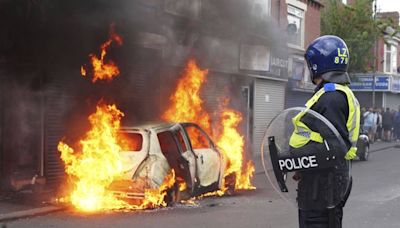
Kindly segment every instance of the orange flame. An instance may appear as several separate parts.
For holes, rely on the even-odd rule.
[[[206,81],[208,70],[201,70],[192,58],[188,63],[183,75],[178,82],[175,92],[170,98],[171,104],[162,116],[163,120],[177,122],[192,122],[196,123],[210,135],[213,136],[211,128],[210,116],[203,106],[205,102],[201,99],[200,92],[202,87]],[[234,173],[236,177],[234,185],[236,189],[252,189],[256,188],[251,184],[251,180],[254,170],[254,165],[249,161],[246,166],[243,166],[244,148],[244,139],[237,130],[238,126],[242,120],[242,114],[236,111],[226,108],[226,100],[222,106],[223,111],[219,114],[221,119],[222,131],[213,139],[221,151],[228,161],[228,166],[224,176]],[[192,143],[194,147],[202,142],[192,138]],[[205,196],[212,195],[221,195],[220,191],[206,194]],[[194,132],[189,132],[189,135],[195,135]],[[227,185],[233,183],[224,183]],[[225,187],[223,191],[228,190]]]
[[[61,153],[61,159],[64,160],[66,173],[70,176],[74,186],[73,190],[67,198],[78,210],[90,212],[102,210],[121,209],[133,210],[166,206],[165,198],[166,190],[172,187],[175,182],[175,176],[174,171],[165,178],[164,182],[159,189],[149,189],[145,191],[145,198],[140,205],[131,205],[123,201],[118,199],[110,192],[107,189],[115,178],[119,177],[122,172],[122,162],[119,152],[128,146],[129,142],[119,134],[120,124],[121,118],[125,115],[114,105],[109,105],[99,104],[95,113],[89,116],[91,128],[79,142],[81,148],[79,153],[62,141],[58,145],[58,149]]]
[[[237,129],[242,119],[241,113],[231,109],[225,109],[222,113],[222,131],[219,136],[217,140],[217,146],[221,149],[228,160],[228,167],[225,173],[226,176],[230,174],[235,173],[236,176],[235,181],[235,189],[256,189],[251,183],[251,178],[253,175],[254,170],[254,166],[250,160],[245,167],[243,167],[244,157],[244,138]]]
[[[188,63],[184,73],[178,83],[174,94],[170,97],[171,105],[165,112],[161,118],[167,121],[178,122],[194,122],[201,126],[205,131],[209,133],[211,132],[210,121],[210,117],[208,113],[204,110],[203,105],[203,101],[200,96],[200,91],[202,86],[206,80],[206,75],[208,74],[208,70],[202,70],[198,67],[196,62],[192,58]]]
[[[79,142],[81,149],[81,153],[76,153],[75,150],[63,142],[58,143],[58,149],[61,153],[61,158],[64,162],[66,167],[66,173],[74,178],[74,191],[70,194],[70,199],[73,205],[77,208],[84,211],[95,211],[104,208],[111,208],[120,207],[122,202],[120,202],[116,199],[111,194],[106,192],[106,188],[110,185],[114,178],[118,176],[122,171],[122,164],[119,154],[121,147],[118,143],[117,134],[120,124],[121,118],[124,114],[113,105],[98,105],[95,113],[89,116],[89,120],[92,127],[86,134],[84,138]]]
[[[108,40],[100,46],[101,51],[100,58],[98,58],[95,54],[91,54],[89,55],[91,62],[93,70],[93,76],[92,81],[93,83],[97,81],[98,80],[107,80],[109,81],[120,74],[120,72],[117,66],[112,60],[108,60],[108,62],[105,62],[105,57],[107,53],[107,50],[113,42],[114,41],[115,41],[117,45],[121,46],[123,42],[121,37],[119,35],[115,33],[114,29],[114,25],[111,25],[110,32],[110,36]],[[84,66],[81,66],[81,74],[82,76],[86,76],[87,72]]]

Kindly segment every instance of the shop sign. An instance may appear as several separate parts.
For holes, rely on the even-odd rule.
[[[352,84],[351,82],[350,88],[355,91],[372,91],[373,89],[373,77],[372,75],[368,75],[366,76],[354,76],[356,77],[352,79]],[[390,76],[384,75],[385,76],[380,75],[375,77],[375,91],[390,91]]]
[[[270,71],[270,63],[271,55],[270,50],[268,47],[260,45],[255,45],[241,44],[240,49],[240,61],[239,68],[242,70],[264,71]]]
[[[392,77],[391,86],[391,91],[396,93],[400,93],[400,77],[396,76],[394,76]]]

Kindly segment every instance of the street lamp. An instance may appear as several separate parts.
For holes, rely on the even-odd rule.
[[[377,43],[378,38],[376,34],[375,35],[374,39],[375,43],[374,48],[374,53],[375,57],[373,66],[372,85],[372,107],[375,107],[375,87],[376,71],[377,63],[375,63],[379,60],[375,58],[378,58],[378,52],[377,54],[378,48],[378,41]],[[376,27],[376,23],[377,5],[377,0],[375,0],[374,3],[374,21]]]

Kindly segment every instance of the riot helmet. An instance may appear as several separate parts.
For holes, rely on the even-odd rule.
[[[311,78],[313,82],[316,77],[322,77],[325,81],[335,83],[345,84],[350,83],[350,79],[347,73],[349,62],[349,52],[346,43],[340,38],[336,36],[330,35],[326,35],[320,37],[316,39],[310,44],[305,53],[305,59],[307,63]]]

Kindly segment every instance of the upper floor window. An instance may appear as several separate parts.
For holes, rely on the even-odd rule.
[[[384,49],[385,53],[384,58],[384,72],[387,73],[397,73],[397,46],[390,44],[385,44]]]
[[[287,29],[289,42],[290,43],[300,47],[303,47],[304,31],[304,10],[301,9],[293,6],[292,5],[288,5],[287,13],[288,25]]]
[[[167,12],[180,16],[182,16],[197,19],[201,18],[200,17],[202,4],[201,5],[201,0],[165,0],[164,4],[164,8]]]

